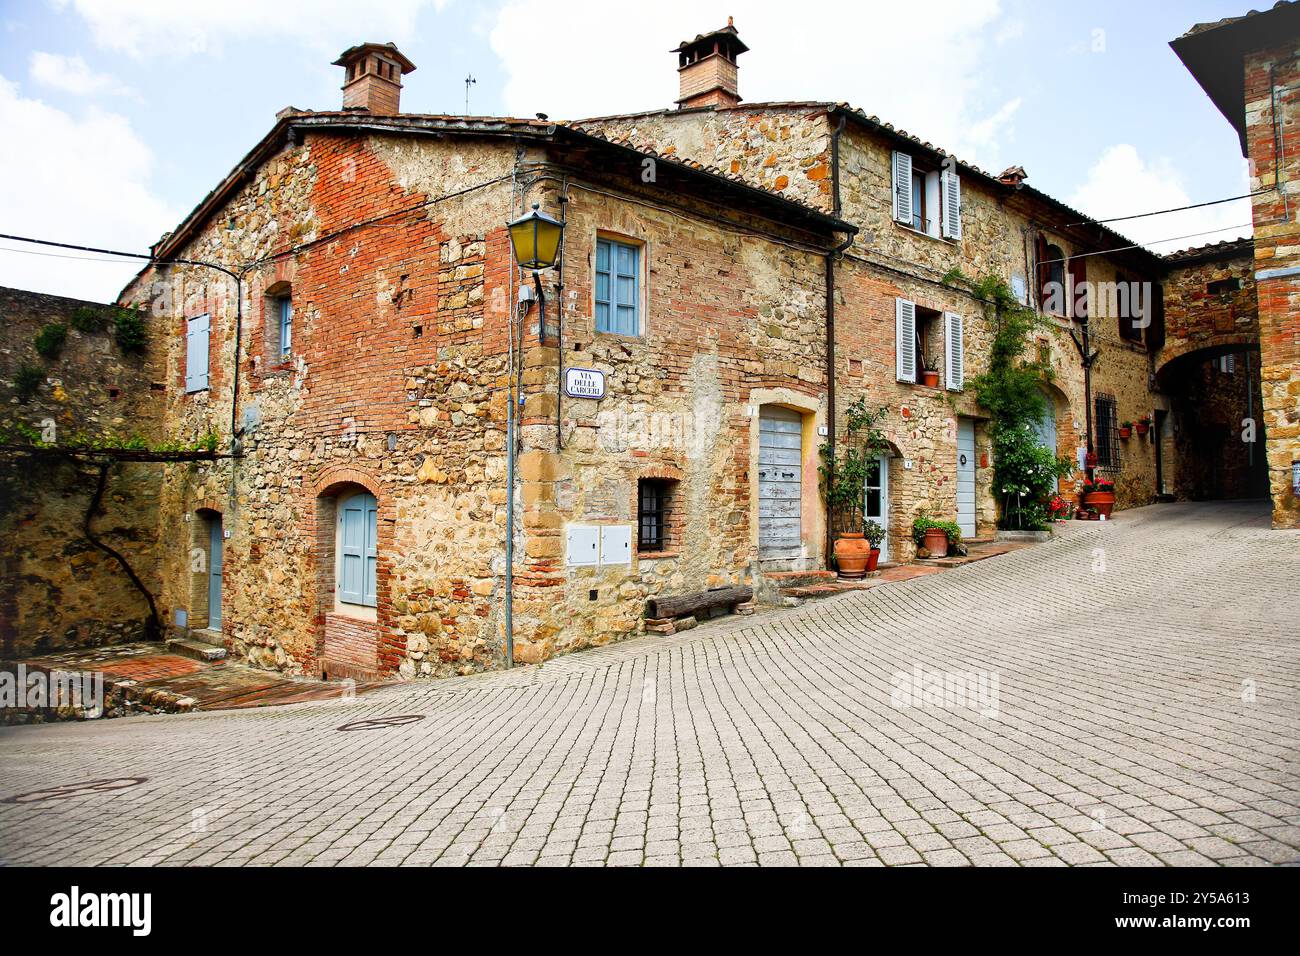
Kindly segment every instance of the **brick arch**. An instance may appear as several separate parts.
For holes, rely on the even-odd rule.
[[[193,509],[196,512],[204,511],[213,512],[220,515],[224,515],[224,503],[218,499],[210,498],[204,498],[195,503]]]
[[[1158,381],[1177,361],[1201,353],[1202,360],[1208,360],[1234,351],[1251,350],[1258,352],[1260,348],[1259,334],[1235,332],[1222,334],[1191,340],[1175,340],[1167,342],[1165,346],[1158,354],[1155,372]]]
[[[303,663],[313,669],[325,671],[330,677],[365,679],[396,672],[401,662],[404,647],[393,626],[391,579],[395,548],[393,502],[373,472],[351,465],[337,465],[324,468],[307,488],[305,538],[310,542],[315,560],[314,582],[307,582],[315,591],[314,637],[315,660]],[[335,502],[350,490],[363,490],[373,495],[377,503],[377,543],[376,604],[374,621],[350,618],[335,611]]]

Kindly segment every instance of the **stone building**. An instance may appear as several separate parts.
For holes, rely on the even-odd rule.
[[[150,304],[160,433],[184,441],[215,431],[235,458],[157,468],[157,599],[172,626],[264,667],[329,676],[446,676],[502,664],[507,540],[513,543],[515,659],[530,662],[641,632],[648,600],[740,583],[762,591],[780,575],[826,568],[829,532],[818,485],[819,449],[857,398],[885,408],[888,445],[864,491],[870,515],[888,529],[885,560],[912,561],[911,521],[921,512],[958,521],[968,537],[993,535],[999,517],[987,416],[966,384],[987,367],[992,321],[965,281],[995,276],[1044,316],[1030,349],[1047,368],[1041,442],[1084,468],[1091,433],[1097,471],[1115,479],[1121,507],[1145,504],[1183,488],[1177,395],[1161,385],[1168,277],[1180,275],[1178,343],[1192,339],[1207,303],[1189,292],[1213,259],[1168,263],[1032,187],[1018,166],[995,176],[858,110],[832,103],[745,104],[740,95],[740,34],[732,24],[676,48],[682,93],[675,109],[571,122],[400,113],[402,81],[415,67],[391,45],[363,44],[343,53],[344,110],[282,110],[270,132],[171,234],[120,300]],[[566,225],[558,266],[535,281],[516,267],[505,224],[535,206]],[[507,415],[518,411],[517,476],[507,483]],[[1157,431],[1121,439],[1119,424],[1150,417]],[[1077,344],[1086,327],[1095,360],[1086,374]],[[1072,497],[1079,473],[1060,485]],[[513,493],[516,527],[505,517]]]
[[[1300,100],[1300,4],[1283,1],[1267,10],[1194,26],[1170,45],[1239,135],[1242,154],[1250,160],[1254,232],[1254,281],[1257,285],[1263,418],[1268,476],[1276,527],[1300,527],[1300,226],[1296,222],[1300,201],[1300,133],[1296,105]]]

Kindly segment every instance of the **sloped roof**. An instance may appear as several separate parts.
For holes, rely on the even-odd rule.
[[[570,122],[570,126],[590,131],[591,126],[611,121],[688,114],[694,112],[758,112],[781,109],[824,111],[832,115],[840,115],[876,131],[897,142],[920,148],[935,158],[952,156],[945,149],[847,103],[824,101],[772,101],[757,103],[748,103],[733,107],[713,106],[686,109],[662,109],[584,119]],[[997,176],[972,163],[953,156],[959,171],[982,181],[993,190],[1009,194],[1020,193],[1046,205],[1057,213],[1077,223],[1090,225],[1098,229],[1117,247],[1131,247],[1134,254],[1149,261],[1152,266],[1158,265],[1160,257],[1109,226],[1098,222],[1087,214],[1025,183],[1015,186],[1004,183]]]
[[[1242,60],[1246,54],[1300,34],[1300,3],[1281,0],[1266,11],[1251,11],[1244,15],[1195,25],[1180,37],[1170,42],[1171,47],[1219,110],[1238,133],[1243,156],[1248,155],[1245,115],[1245,80]]]
[[[1245,255],[1253,255],[1254,241],[1252,237],[1243,237],[1179,250],[1165,254],[1162,258],[1170,265],[1185,265],[1196,262],[1230,258]]]
[[[165,235],[151,250],[156,260],[172,257],[268,157],[278,151],[290,131],[329,130],[368,133],[423,135],[464,135],[561,142],[620,150],[664,164],[691,180],[730,192],[733,197],[755,204],[766,214],[820,231],[856,233],[858,228],[816,207],[753,184],[739,177],[673,156],[663,156],[593,132],[538,119],[529,119],[428,114],[377,115],[364,110],[320,111],[285,110],[270,131],[188,215],[174,231]]]

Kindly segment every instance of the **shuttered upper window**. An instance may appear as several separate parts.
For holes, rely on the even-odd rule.
[[[893,218],[900,223],[926,235],[958,241],[962,236],[960,178],[954,169],[937,168],[904,152],[894,151],[892,159]]]
[[[185,393],[193,393],[205,390],[209,387],[209,360],[210,316],[206,314],[187,319],[186,336]]]
[[[958,392],[964,388],[965,363],[964,352],[964,324],[962,316],[951,312],[945,313],[946,365],[945,381],[948,389]]]
[[[632,336],[641,335],[640,296],[640,267],[641,247],[609,239],[598,239],[596,250],[595,279],[595,331]]]

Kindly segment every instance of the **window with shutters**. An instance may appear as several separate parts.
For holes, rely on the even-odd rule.
[[[1040,241],[1039,252],[1039,310],[1047,314],[1065,317],[1067,313],[1067,299],[1066,272],[1067,260],[1064,252],[1059,246]]]
[[[900,224],[931,237],[956,240],[961,238],[961,202],[960,179],[955,170],[945,170],[930,159],[896,151],[892,159],[893,207],[894,219]]]
[[[1095,449],[1099,468],[1120,468],[1120,455],[1119,426],[1117,410],[1117,401],[1113,395],[1099,393],[1094,400],[1094,409]]]
[[[185,390],[187,394],[206,390],[209,386],[209,360],[211,323],[209,314],[205,314],[187,319],[186,332]]]
[[[945,335],[945,381],[947,389],[960,392],[964,387],[965,367],[964,340],[964,321],[961,315],[954,313],[944,313]]]
[[[366,608],[377,607],[377,501],[373,494],[361,490],[338,500],[337,511],[335,550],[336,560],[335,581],[338,604]]]
[[[278,325],[277,348],[278,354],[281,359],[288,357],[292,348],[293,317],[291,297],[286,294],[275,299],[275,311]]]
[[[596,248],[594,306],[596,331],[629,336],[638,336],[642,334],[641,280],[642,246],[607,238],[598,238]]]
[[[1133,280],[1121,273],[1117,273],[1113,301],[1113,313],[1117,319],[1119,335],[1125,340],[1140,343],[1143,338],[1143,330],[1149,321],[1145,318],[1146,307],[1142,297],[1141,283]]]
[[[946,324],[952,321],[944,312],[918,305],[910,300],[898,299],[896,303],[896,335],[897,379],[911,383],[921,382],[926,371],[944,376],[955,357],[960,381],[964,382],[964,342],[958,342],[956,355],[950,354]],[[960,317],[952,316],[960,329]]]

